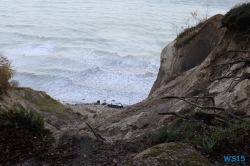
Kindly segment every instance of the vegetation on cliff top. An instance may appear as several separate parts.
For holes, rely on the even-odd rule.
[[[230,28],[228,29],[233,29],[237,31],[244,31],[249,30],[250,26],[250,2],[246,3],[239,4],[233,7],[230,11],[226,13],[222,19],[222,22],[223,26]]]
[[[180,47],[181,47],[185,44],[187,44],[194,36],[202,26],[206,20],[202,21],[200,21],[196,26],[190,27],[186,29],[178,35],[176,39],[176,43],[175,46],[179,48]]]

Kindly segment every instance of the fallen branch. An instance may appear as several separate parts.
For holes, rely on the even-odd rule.
[[[100,134],[96,133],[94,129],[87,123],[86,122],[87,125],[91,130],[97,139],[101,141],[105,141],[105,137],[104,139]]]
[[[222,119],[215,117],[215,121],[216,120],[224,124],[228,125],[230,124],[226,121]]]

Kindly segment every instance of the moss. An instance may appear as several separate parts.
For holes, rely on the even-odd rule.
[[[144,158],[148,158],[149,156],[152,157],[156,157],[165,152],[165,150],[161,148],[157,147],[154,147],[154,150],[150,153],[145,156],[144,157]]]
[[[181,144],[176,144],[172,145],[169,145],[167,149],[165,149],[162,147],[153,147],[153,148],[152,152],[148,154],[143,156],[143,158],[154,157],[156,157],[162,154],[163,153],[168,153],[168,155],[171,155],[172,152],[177,151],[183,148],[185,148],[185,146]]]
[[[198,165],[205,165],[210,166],[211,164],[202,156],[198,154],[194,154],[189,158],[190,161],[194,161],[195,162],[200,164]]]
[[[181,149],[184,148],[185,148],[185,146],[181,144],[175,144],[172,146],[170,146],[167,148],[173,151],[176,151]]]
[[[231,29],[238,31],[247,31],[250,27],[250,2],[246,3],[241,3],[235,6],[228,12],[225,15],[222,19],[222,25]]]
[[[171,144],[160,145],[160,146],[151,147],[151,150],[147,153],[146,151],[145,153],[142,157],[136,158],[128,161],[124,164],[125,166],[134,165],[144,165],[142,164],[151,165],[156,165],[162,166],[167,165],[171,166],[180,165],[195,165],[193,166],[203,165],[208,166],[206,165],[211,165],[204,157],[194,151],[190,150],[188,146],[184,144],[180,143],[169,143]]]

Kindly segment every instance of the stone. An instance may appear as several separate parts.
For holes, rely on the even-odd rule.
[[[122,166],[174,166],[181,166],[185,165],[200,166],[211,166],[211,164],[197,151],[194,148],[187,144],[176,142],[172,142],[168,143],[165,143],[154,146],[147,149],[138,154],[133,158],[125,162]]]

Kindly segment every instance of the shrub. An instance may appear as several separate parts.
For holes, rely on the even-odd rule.
[[[1,55],[0,56],[0,94],[2,93],[6,93],[6,91],[10,88],[10,84],[9,84],[8,80],[10,80],[13,75],[13,70],[11,68],[11,62],[5,57]]]

